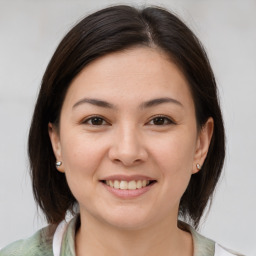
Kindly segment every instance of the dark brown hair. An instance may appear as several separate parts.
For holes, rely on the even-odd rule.
[[[214,119],[214,130],[213,135],[207,156],[201,171],[196,174],[192,175],[190,182],[180,202],[179,215],[188,221],[196,228],[204,211],[211,198],[222,170],[225,153],[225,140],[223,122],[218,100],[216,84],[215,79],[206,54],[200,42],[190,29],[178,18],[168,11],[158,7],[149,7],[141,10],[128,6],[113,6],[94,13],[83,19],[66,35],[57,48],[44,74],[40,91],[35,108],[29,135],[28,149],[30,162],[34,196],[38,204],[44,213],[48,222],[56,224],[64,218],[67,211],[72,211],[77,203],[69,188],[64,174],[57,171],[55,165],[56,160],[53,152],[48,133],[48,122],[54,123],[58,127],[61,108],[68,88],[71,82],[86,65],[101,56],[114,52],[130,48],[134,46],[141,46],[154,47],[162,50],[181,69],[189,83],[195,106],[197,123],[200,130],[210,116]]]

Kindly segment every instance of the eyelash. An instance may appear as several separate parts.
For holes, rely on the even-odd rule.
[[[177,124],[173,120],[168,117],[161,115],[157,115],[150,119],[150,121],[146,123],[146,124],[158,126],[163,126]],[[100,126],[110,124],[110,123],[106,121],[103,117],[94,115],[88,118],[81,123],[86,124],[93,126]],[[157,121],[157,119],[159,119],[158,121],[161,121],[165,122],[161,124],[154,124],[156,123],[149,124],[152,122]],[[100,121],[101,123],[99,124],[95,124],[91,123],[93,122],[93,119],[95,119],[94,121]],[[102,124],[103,121],[104,124]]]
[[[177,123],[175,122],[170,118],[163,115],[158,115],[156,116],[155,116],[152,118],[150,120],[147,124],[158,126],[172,125]],[[153,121],[157,119],[162,119],[164,122],[164,124],[149,124]]]
[[[109,124],[103,117],[99,116],[92,116],[88,118],[81,123],[86,124],[93,126],[100,126],[104,125]],[[93,124],[92,121],[94,119],[99,119],[104,122],[106,123],[104,124]],[[89,123],[90,122],[92,123]]]

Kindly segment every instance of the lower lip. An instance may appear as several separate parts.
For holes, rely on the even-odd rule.
[[[153,183],[145,187],[133,190],[129,190],[125,189],[124,190],[120,189],[117,189],[109,186],[103,183],[102,183],[107,190],[116,196],[123,199],[135,198],[140,196],[144,194],[145,193],[150,190],[155,183]]]

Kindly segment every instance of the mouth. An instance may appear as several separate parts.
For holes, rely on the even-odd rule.
[[[101,180],[101,182],[110,187],[115,189],[126,190],[135,190],[139,189],[144,188],[153,184],[157,182],[156,180],[148,180],[142,179],[144,180],[132,180],[128,181],[124,180]]]

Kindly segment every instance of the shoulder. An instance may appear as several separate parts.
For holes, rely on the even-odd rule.
[[[194,255],[197,256],[203,256],[205,255],[214,256],[215,252],[215,242],[212,240],[208,238],[203,236],[190,226],[188,226],[188,228],[191,234],[193,239],[194,249]]]
[[[232,250],[226,248],[216,243],[215,246],[215,255],[218,256],[246,256],[244,255],[239,253]]]
[[[206,256],[204,255],[213,256],[242,256],[244,255],[235,252],[224,247],[220,245],[214,241],[200,234],[193,228],[187,224],[186,223],[182,223],[182,228],[190,232],[192,236],[193,240],[194,250],[194,256]]]
[[[52,226],[48,226],[48,227],[42,229],[38,231],[32,236],[27,239],[21,240],[15,241],[17,242],[12,243],[1,250],[0,251],[0,256],[20,256],[24,255],[29,256],[41,256],[45,255],[49,256],[53,255],[52,248],[52,242],[53,234],[56,228],[56,227]]]

